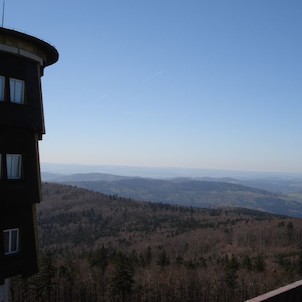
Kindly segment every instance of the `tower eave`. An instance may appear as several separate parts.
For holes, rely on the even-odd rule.
[[[17,55],[24,56],[39,62],[43,68],[47,66],[51,65],[57,62],[59,57],[58,50],[57,52],[56,48],[44,41],[32,36],[13,30],[5,28],[0,28],[0,51],[8,52]]]

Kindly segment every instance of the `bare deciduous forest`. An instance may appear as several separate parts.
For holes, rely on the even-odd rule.
[[[28,278],[15,277],[11,281],[10,295],[13,302],[30,301],[85,301],[89,302],[100,301],[166,302],[171,301],[242,301],[300,279],[302,274],[302,220],[269,214],[253,210],[225,208],[221,209],[202,209],[136,201],[115,196],[108,196],[76,187],[44,183],[43,188],[43,202],[37,207],[41,253],[40,258],[40,272],[35,276]]]

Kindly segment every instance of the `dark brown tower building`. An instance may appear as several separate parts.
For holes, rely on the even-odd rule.
[[[29,276],[37,271],[37,238],[35,204],[40,202],[41,198],[40,193],[41,185],[38,146],[38,142],[45,132],[41,86],[41,77],[46,66],[53,64],[58,60],[58,53],[56,49],[43,41],[36,38],[16,31],[0,28],[0,284],[7,278],[17,275]]]

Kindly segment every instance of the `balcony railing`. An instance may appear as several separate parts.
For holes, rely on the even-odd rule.
[[[301,280],[285,286],[269,292],[257,297],[250,299],[244,302],[301,302],[302,300],[302,280]]]

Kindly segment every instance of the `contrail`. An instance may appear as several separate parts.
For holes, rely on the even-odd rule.
[[[102,94],[104,95],[100,96],[99,100],[101,100],[107,97],[107,94]]]
[[[145,79],[141,82],[141,84],[145,83],[159,76],[164,73],[164,71],[160,71],[156,73]]]

